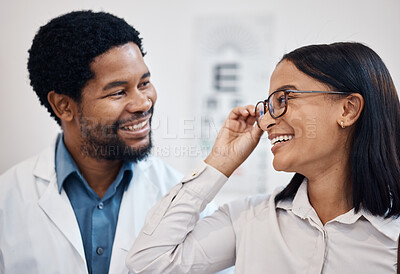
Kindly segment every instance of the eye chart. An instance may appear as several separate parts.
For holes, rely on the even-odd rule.
[[[236,106],[241,106],[249,104],[255,105],[257,101],[265,99],[268,91],[271,64],[275,61],[270,59],[272,47],[272,20],[267,16],[248,16],[232,17],[216,16],[200,18],[196,21],[193,34],[194,46],[193,58],[194,66],[193,110],[196,114],[196,119],[201,119],[201,126],[197,127],[196,134],[199,147],[206,152],[210,151],[219,130],[231,109]],[[271,153],[266,134],[264,134],[260,143],[253,153],[232,176],[221,192],[224,200],[231,200],[238,196],[245,196],[269,191],[268,186],[268,169],[272,169],[270,163]]]

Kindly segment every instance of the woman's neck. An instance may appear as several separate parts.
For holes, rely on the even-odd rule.
[[[308,197],[310,202],[320,219],[324,226],[329,221],[347,212],[353,208],[352,197],[352,186],[349,174],[350,174],[347,163],[339,162],[323,171],[316,172],[310,176],[307,176],[308,182]]]

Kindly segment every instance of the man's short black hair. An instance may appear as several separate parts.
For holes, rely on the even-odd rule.
[[[135,43],[139,48],[143,56],[142,42],[138,32],[124,20],[106,12],[80,11],[75,11],[55,18],[40,28],[33,40],[28,59],[28,68],[31,85],[38,96],[41,104],[45,106],[58,123],[61,124],[60,120],[53,111],[47,99],[47,95],[51,91],[61,94],[67,95],[77,102],[80,102],[82,89],[88,81],[94,77],[94,73],[91,71],[90,66],[94,58],[106,52],[113,47],[122,45],[131,42]]]

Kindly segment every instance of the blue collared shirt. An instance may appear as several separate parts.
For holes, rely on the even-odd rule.
[[[76,164],[67,149],[63,141],[63,136],[61,136],[57,144],[55,161],[57,182],[60,194],[63,187],[69,198],[77,219],[81,234],[84,248],[88,271],[94,274],[108,273],[119,211],[122,198],[124,191],[131,181],[133,174],[131,162],[124,162],[115,180],[110,186],[102,198],[91,188],[81,174]]]

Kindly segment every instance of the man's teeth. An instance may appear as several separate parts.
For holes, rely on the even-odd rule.
[[[134,126],[126,126],[122,128],[125,130],[129,130],[133,131],[138,130],[144,127],[147,123],[147,121],[144,121],[144,122],[137,124],[132,125]]]
[[[274,138],[271,140],[271,144],[274,145],[279,142],[283,142],[291,140],[294,137],[291,135],[281,135],[283,136],[278,136]]]

